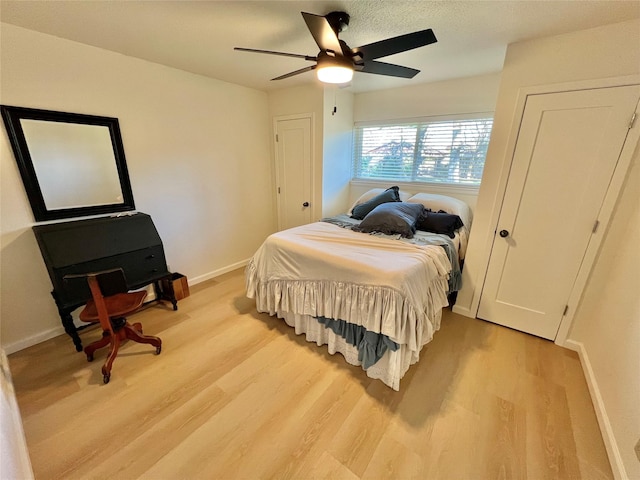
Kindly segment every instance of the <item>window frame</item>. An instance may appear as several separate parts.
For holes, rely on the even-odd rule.
[[[428,185],[430,189],[452,191],[456,190],[462,193],[467,192],[469,193],[478,192],[481,182],[478,185],[461,183],[420,181],[413,178],[410,180],[356,177],[357,168],[357,164],[362,155],[362,143],[358,129],[369,127],[386,127],[445,122],[449,121],[464,120],[489,119],[494,120],[494,111],[488,111],[486,112],[479,112],[443,115],[409,118],[378,120],[354,122],[353,135],[353,146],[351,168],[351,183],[361,185],[369,184],[379,186],[381,183],[386,184],[390,182],[401,184],[408,187],[423,188]],[[493,126],[491,134],[493,133]]]

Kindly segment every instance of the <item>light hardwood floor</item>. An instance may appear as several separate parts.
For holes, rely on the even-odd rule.
[[[297,335],[282,321],[256,312],[254,302],[244,296],[244,273],[240,270],[192,288],[192,295],[179,303],[179,312],[156,303],[131,318],[142,323],[146,332],[163,338],[163,352],[157,357],[152,346],[126,343],[114,364],[110,384],[103,385],[100,369],[106,353],[97,351],[94,363],[87,363],[84,354],[76,353],[66,334],[9,356],[36,479],[110,478],[189,479],[317,478],[340,479],[500,479],[515,478],[602,479],[613,478],[577,354],[540,339],[446,311],[439,331],[401,382],[401,392],[396,392],[325,350]],[[85,345],[101,334],[94,327],[81,333]]]

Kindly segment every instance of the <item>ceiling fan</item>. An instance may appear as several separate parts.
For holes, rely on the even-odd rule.
[[[432,30],[428,29],[390,38],[355,48],[351,48],[343,41],[339,39],[339,33],[343,31],[348,27],[350,18],[347,13],[335,11],[323,16],[301,12],[309,30],[320,50],[317,56],[311,56],[274,51],[235,47],[234,50],[291,57],[316,62],[316,64],[276,77],[271,80],[280,80],[310,71],[315,70],[320,81],[327,83],[346,83],[351,80],[354,71],[404,78],[412,78],[420,71],[415,69],[398,65],[376,61],[379,58],[410,50],[438,42]]]

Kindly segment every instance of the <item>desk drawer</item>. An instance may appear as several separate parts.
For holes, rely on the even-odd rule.
[[[125,272],[128,285],[132,288],[136,288],[149,283],[149,279],[154,278],[163,273],[168,273],[164,251],[162,246],[157,246],[121,255],[121,265]]]
[[[164,274],[168,274],[163,247],[160,245],[109,257],[97,259],[89,262],[72,265],[55,270],[55,278],[54,287],[62,304],[67,305],[83,303],[91,297],[87,282],[65,282],[63,279],[65,275],[95,272],[115,268],[123,268],[128,286],[132,289],[139,288],[154,281]]]

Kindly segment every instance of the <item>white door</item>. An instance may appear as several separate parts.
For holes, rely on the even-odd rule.
[[[597,218],[629,129],[629,125],[640,95],[639,85],[527,96],[521,124],[479,307],[478,317],[486,320],[549,339],[555,339],[572,288],[596,224]]]
[[[279,229],[283,230],[311,222],[312,181],[311,164],[311,116],[303,116],[295,118],[276,118],[275,124],[276,142],[276,158],[278,222]]]

